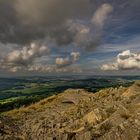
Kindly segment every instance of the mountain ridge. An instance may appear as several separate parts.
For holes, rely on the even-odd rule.
[[[29,106],[14,110],[4,113],[4,116],[0,116],[0,140],[17,140],[15,139],[24,140],[109,140],[111,139],[116,140],[120,139],[121,140],[138,140],[140,139],[140,81],[136,81],[132,86],[128,87],[110,88],[101,90],[97,93],[93,94],[82,89],[73,90],[73,89],[66,90],[65,92],[57,95],[52,96],[37,103]],[[10,125],[6,123],[10,121]]]

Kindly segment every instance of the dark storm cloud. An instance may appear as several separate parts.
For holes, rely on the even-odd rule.
[[[46,36],[50,36],[54,38],[58,44],[67,44],[72,41],[72,34],[68,32],[65,23],[68,19],[78,18],[82,18],[87,16],[91,12],[89,12],[91,8],[90,3],[88,0],[73,0],[69,1],[61,0],[29,0],[1,0],[0,3],[0,21],[1,19],[0,26],[0,41],[6,43],[8,42],[13,43],[28,43],[33,41],[34,40],[45,38]],[[64,34],[66,34],[65,36],[64,38]]]
[[[23,0],[17,0],[15,4],[15,8],[18,14],[19,18],[26,24],[30,23],[33,24],[43,24],[48,26],[57,25],[62,23],[65,22],[66,19],[70,18],[79,17],[85,15],[86,17],[89,12],[90,8],[90,4],[89,0],[73,0],[69,1],[63,0]]]
[[[101,26],[105,26],[104,20],[108,21],[107,17],[112,11],[111,5],[113,9],[111,24],[113,25],[108,24],[108,27],[113,31],[122,25],[121,23],[127,23],[128,20],[134,18],[138,20],[137,16],[138,17],[140,12],[139,8],[140,2],[139,0],[99,0],[101,1],[93,0],[72,0],[68,1],[64,0],[0,0],[0,42],[5,43],[28,44],[34,41],[34,40],[38,40],[47,38],[51,38],[55,43],[56,42],[58,46],[67,45],[72,43],[76,41],[76,43],[78,42],[78,46],[86,46],[86,48],[90,48],[88,50],[97,46],[102,42],[102,34],[98,33],[102,31],[97,30],[97,32],[91,31],[90,30],[89,34],[79,35],[79,31],[75,30],[73,31],[69,30],[70,26],[66,24],[68,20],[82,20],[86,22],[93,20],[96,26],[99,22]],[[86,38],[80,43],[76,40],[79,39],[78,35]],[[103,19],[100,22],[99,19]],[[93,24],[93,28],[96,28]],[[99,34],[94,36],[93,34]],[[102,16],[102,18],[98,17]]]
[[[31,25],[29,26],[23,25],[20,21],[17,16],[17,12],[14,7],[14,3],[16,3],[16,0],[0,0],[0,41],[3,43],[19,43],[17,44],[29,43],[28,41],[39,38],[39,37],[43,37],[43,34],[41,30],[40,29],[36,29],[32,26]]]
[[[76,29],[72,31],[70,30],[71,26],[68,22],[69,20],[73,20],[73,22],[77,21],[78,20],[82,20],[86,22],[91,20],[93,14],[102,4],[103,3],[99,4],[94,0],[95,1],[87,0],[73,0],[69,1],[63,0],[9,0],[1,0],[0,7],[0,42],[5,43],[28,44],[34,41],[34,40],[38,40],[48,38],[52,40],[54,42],[59,46],[67,45],[76,42],[77,47],[78,46],[84,46],[88,48],[93,48],[97,45],[101,43],[97,41],[100,39],[92,35],[91,34],[92,31],[88,34],[79,33],[80,31]],[[79,43],[79,39],[77,42],[77,38],[81,37],[81,35],[83,39],[84,40]]]

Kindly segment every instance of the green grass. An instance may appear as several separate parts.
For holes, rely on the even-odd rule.
[[[15,89],[5,90],[1,93],[15,93],[28,94],[40,92],[49,91],[49,90],[48,86],[44,85],[39,85],[41,86],[37,85],[35,86],[31,86],[33,87],[27,88],[26,87],[23,89]]]
[[[0,104],[4,104],[12,102],[22,97],[12,97],[14,98],[3,99],[5,100],[0,100]]]
[[[0,112],[3,112],[8,111],[13,109],[22,107],[23,106],[27,106],[33,103],[40,101],[40,100],[45,98],[45,96],[41,95],[43,96],[27,96],[15,98],[5,99],[7,100],[1,100],[0,103]]]

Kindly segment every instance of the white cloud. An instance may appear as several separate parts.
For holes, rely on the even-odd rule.
[[[123,70],[136,69],[140,69],[140,53],[131,53],[130,50],[125,50],[127,51],[123,51],[123,52],[118,54],[117,57],[117,58],[116,62],[108,64],[105,64],[101,66],[101,69],[104,70]]]
[[[71,62],[70,58],[66,57],[68,58],[56,58],[56,65],[59,67],[63,67],[67,66],[71,64]]]
[[[55,67],[54,66],[40,65],[30,65],[32,66],[28,66],[28,71],[33,72],[31,71],[36,72],[51,72],[55,71]]]
[[[112,63],[110,64],[103,64],[101,67],[101,69],[105,71],[112,70],[118,70],[118,68],[117,63]]]
[[[100,7],[99,7],[93,16],[91,21],[93,21],[91,22],[97,26],[97,27],[102,28],[103,27],[106,20],[108,16],[113,10],[113,8],[110,4],[106,3],[104,4]]]
[[[73,64],[77,61],[78,61],[80,57],[80,53],[78,52],[72,52],[69,57],[63,58],[56,58],[56,60],[55,64],[49,64],[51,65],[44,64],[44,65],[40,63],[36,63],[36,58],[39,58],[47,54],[48,52],[48,48],[44,46],[41,46],[37,48],[37,45],[33,44],[32,43],[30,47],[24,47],[23,49],[19,50],[15,50],[7,55],[4,59],[0,61],[1,67],[1,69],[11,72],[17,72],[19,71],[24,72],[22,71],[29,72],[41,72],[45,73],[56,72],[76,72],[81,71],[80,68],[76,67],[71,64]]]
[[[34,72],[49,73],[53,73],[54,72],[58,73],[61,72],[59,73],[64,72],[64,73],[67,72],[72,72],[70,73],[74,72],[72,73],[82,72],[81,68],[77,66],[62,67],[61,68],[56,66],[57,65],[49,65],[51,66],[43,65],[36,65],[32,66],[29,66],[28,69],[29,72]]]
[[[49,51],[49,49],[45,46],[41,46],[35,43],[33,43],[29,46],[22,47],[24,48],[20,50],[15,50],[9,53],[8,54],[5,59],[5,61],[11,63],[21,65],[27,65],[27,64],[32,62],[33,60],[34,62],[34,59],[42,56],[47,54]]]
[[[72,52],[71,55],[72,58],[74,62],[75,61],[79,60],[80,57],[80,53],[78,52]]]
[[[46,55],[49,53],[49,50],[47,46],[36,44],[38,43],[33,43],[29,46],[26,46],[19,50],[14,50],[10,52],[2,59],[1,60],[0,65],[1,63],[1,69],[8,70],[6,71],[16,72],[16,71],[28,69],[28,66],[34,64],[34,62],[36,59]]]
[[[40,72],[46,72],[44,73],[49,72],[49,73],[52,72],[81,72],[81,69],[80,68],[76,66],[76,67],[71,64],[73,64],[77,61],[78,61],[80,57],[80,53],[78,52],[72,52],[69,57],[64,58],[58,57],[60,58],[56,58],[54,66],[53,64],[51,65],[41,65],[43,64],[37,65],[31,65],[27,67],[28,72],[29,71]]]
[[[70,57],[62,58],[56,58],[56,66],[61,68],[64,67],[68,66],[74,63],[79,60],[80,57],[80,53],[78,52],[72,52],[70,55]]]

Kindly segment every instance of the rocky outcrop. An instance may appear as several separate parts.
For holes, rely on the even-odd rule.
[[[137,96],[137,94],[140,94],[140,82],[138,81],[136,81],[134,85],[133,84],[130,88],[129,87],[127,91],[123,93],[123,95],[124,97],[128,97]]]
[[[4,136],[7,136],[2,132],[6,131],[6,126],[8,129],[8,135],[16,136],[13,140],[19,139],[32,140],[140,140],[140,83],[138,80],[135,84],[130,87],[126,88],[122,87],[118,88],[111,88],[102,90],[94,94],[87,92],[88,91],[77,89],[79,90],[67,90],[63,93],[56,96],[52,98],[44,100],[39,103],[38,104],[28,108],[26,113],[19,109],[18,111],[13,113],[9,112],[5,115],[15,118],[17,112],[21,112],[19,120],[15,123],[19,125],[12,126],[6,123],[0,123],[0,130],[3,135],[1,138],[6,139]],[[39,106],[41,103],[41,107]]]

